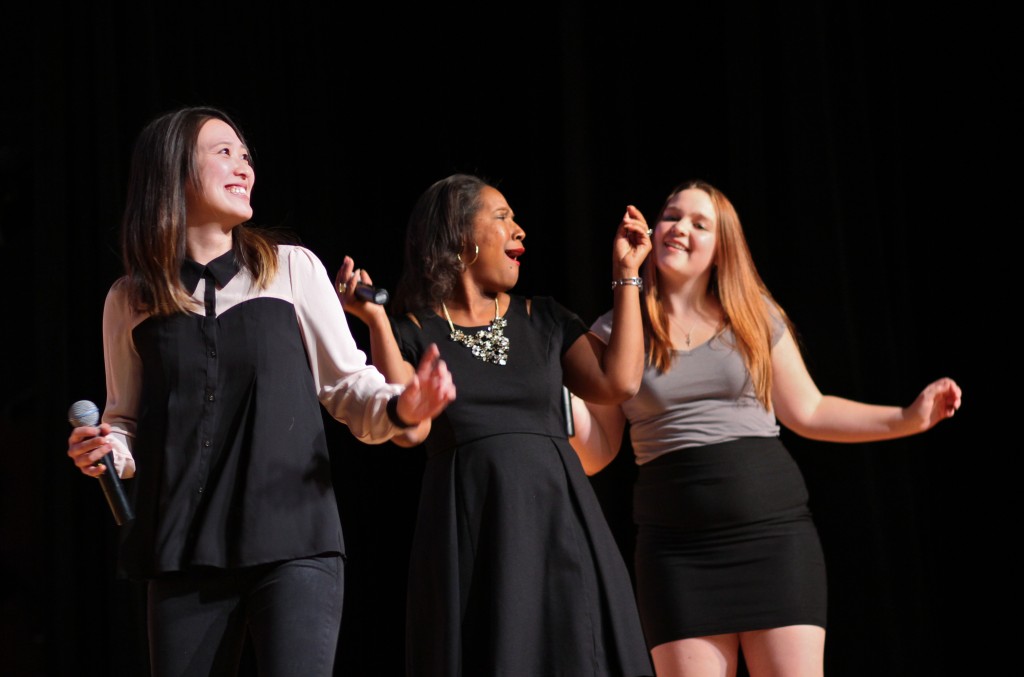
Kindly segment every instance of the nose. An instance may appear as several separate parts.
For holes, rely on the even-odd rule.
[[[675,220],[669,232],[677,232],[681,234],[688,235],[692,229],[692,222],[686,218]]]
[[[247,155],[241,154],[233,154],[234,164],[233,170],[236,175],[250,176],[253,175],[253,170]]]
[[[525,230],[521,227],[517,223],[513,222],[515,226],[515,231],[513,234],[513,240],[519,241],[523,241],[526,236]]]
[[[250,192],[255,182],[255,174],[253,169],[249,162],[240,158],[236,163],[234,170],[234,175],[240,179],[247,182]]]

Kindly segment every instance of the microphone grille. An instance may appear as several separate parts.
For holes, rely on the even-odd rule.
[[[99,421],[99,409],[93,402],[86,400],[81,400],[72,404],[68,411],[68,419],[72,427],[95,426]]]

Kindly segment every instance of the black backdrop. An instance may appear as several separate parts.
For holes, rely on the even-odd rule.
[[[627,202],[653,218],[665,194],[682,179],[703,177],[725,190],[738,208],[763,277],[798,326],[810,370],[824,392],[875,402],[907,404],[932,379],[949,374],[968,393],[961,414],[925,436],[869,445],[833,445],[784,436],[806,477],[829,568],[831,615],[825,666],[830,675],[954,674],[958,662],[994,653],[975,640],[991,631],[980,603],[999,575],[974,563],[993,562],[982,523],[998,523],[995,453],[979,417],[987,398],[976,363],[998,343],[969,340],[996,317],[982,305],[1015,291],[993,274],[1001,219],[988,211],[1001,198],[988,172],[1016,144],[1001,118],[1012,97],[999,86],[1020,70],[1012,58],[997,56],[1004,17],[914,12],[885,3],[841,1],[818,7],[768,1],[757,8],[684,3],[665,13],[633,3],[602,11],[577,0],[557,0],[540,12],[465,4],[331,8],[293,3],[261,9],[216,2],[194,9],[138,3],[10,9],[0,31],[4,59],[0,141],[0,218],[7,317],[2,403],[7,459],[0,481],[0,654],[4,673],[30,675],[142,674],[146,658],[141,588],[113,577],[116,533],[98,487],[78,474],[64,456],[67,406],[76,399],[104,400],[100,323],[103,296],[118,274],[117,231],[130,146],[141,126],[154,115],[180,105],[211,104],[227,109],[246,132],[256,158],[255,222],[295,233],[333,271],[347,253],[392,290],[400,272],[404,222],[413,201],[431,182],[457,170],[479,173],[499,185],[527,233],[519,293],[553,295],[589,322],[610,305],[608,244]],[[419,451],[363,446],[329,419],[338,494],[349,552],[338,674],[401,674],[404,574],[421,462]],[[628,560],[631,462],[628,450],[593,482]]]

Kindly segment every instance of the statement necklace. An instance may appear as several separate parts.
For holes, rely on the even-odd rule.
[[[499,315],[499,302],[495,297],[495,317],[490,326],[471,335],[455,328],[445,305],[442,301],[442,310],[451,330],[450,339],[469,348],[474,356],[485,362],[490,362],[502,366],[506,365],[509,348],[509,339],[503,335],[503,331],[507,324],[507,320]]]

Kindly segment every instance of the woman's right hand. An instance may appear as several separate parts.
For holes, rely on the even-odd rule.
[[[107,461],[97,466],[96,463],[112,452],[112,445],[106,437],[112,432],[111,426],[105,422],[97,426],[84,426],[74,428],[68,440],[68,455],[83,474],[92,477],[98,477],[107,471]],[[110,472],[114,472],[112,455],[109,460]]]
[[[628,205],[616,233],[613,245],[613,274],[616,279],[624,277],[633,277],[638,276],[640,267],[644,260],[652,249],[651,233],[645,218],[638,208],[632,205]]]
[[[352,258],[346,255],[335,279],[335,288],[344,309],[348,313],[353,315],[369,325],[375,320],[386,319],[386,310],[379,304],[362,301],[355,296],[355,289],[360,282],[372,286],[372,280],[367,272],[361,269],[356,269]]]

